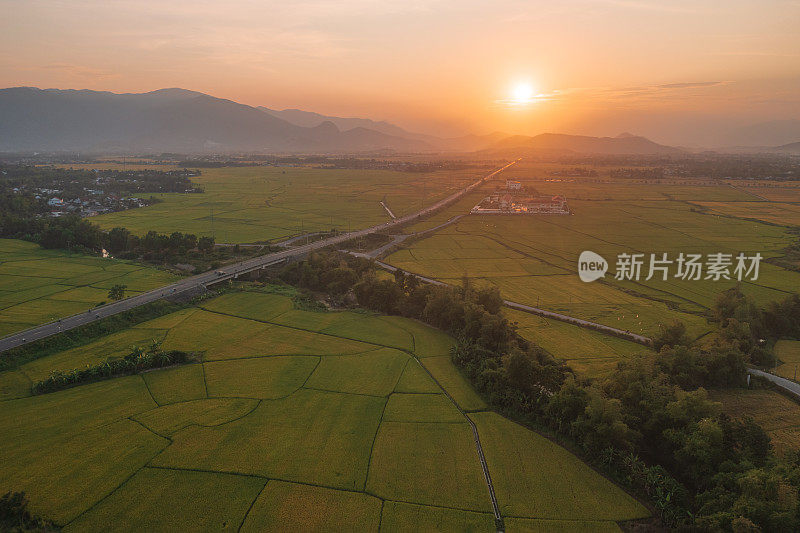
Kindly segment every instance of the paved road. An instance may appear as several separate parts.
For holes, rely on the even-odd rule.
[[[504,305],[510,308],[553,319],[570,323],[579,326],[597,330],[602,332],[624,337],[635,342],[649,346],[653,343],[650,338],[632,333],[627,331],[578,318],[507,300],[504,300]],[[444,286],[448,286],[449,284],[430,278],[416,274],[410,273],[414,275],[423,282],[436,285]],[[376,264],[389,271],[393,272],[400,269],[392,265],[376,260]],[[366,254],[353,254],[364,256]]]
[[[374,259],[379,257],[388,250],[401,243],[411,237],[419,236],[427,233],[436,231],[457,221],[465,216],[464,214],[455,216],[443,223],[431,228],[414,233],[408,234],[392,235],[392,241],[372,251],[363,253],[344,251],[360,257]]]
[[[772,382],[782,389],[799,399],[800,399],[800,384],[779,376],[753,368],[749,368],[747,372],[753,375],[762,377]]]
[[[0,352],[1,352],[87,324],[99,319],[114,315],[160,299],[229,279],[272,265],[293,257],[300,256],[325,247],[340,244],[349,240],[402,225],[428,215],[448,205],[479,186],[518,161],[515,160],[489,174],[465,188],[417,212],[377,225],[364,229],[342,234],[285,250],[264,255],[235,264],[226,266],[217,271],[210,271],[191,277],[183,279],[175,283],[122,300],[104,305],[79,314],[68,317],[13,334],[0,339]]]

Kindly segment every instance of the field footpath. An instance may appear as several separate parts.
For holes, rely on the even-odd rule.
[[[491,500],[497,533],[504,533],[505,527],[503,519],[495,493],[494,487],[485,457],[477,426],[469,416],[459,405],[446,389],[422,362],[414,352],[407,352],[413,359],[428,375],[452,404],[466,420],[470,425],[481,467],[487,486]]]
[[[411,234],[404,234],[392,235],[392,241],[378,248],[369,252],[361,253],[344,250],[339,250],[345,253],[351,253],[354,255],[370,259],[376,259],[395,246],[410,238],[436,231],[453,223],[456,222],[465,216],[465,213],[460,215],[456,215],[445,222],[434,227]]]
[[[90,323],[105,317],[114,315],[163,298],[171,297],[189,290],[206,287],[221,282],[236,279],[240,276],[261,270],[298,256],[302,256],[316,250],[341,244],[347,241],[391,228],[398,227],[433,213],[449,205],[519,161],[517,158],[483,177],[461,190],[417,212],[368,228],[338,235],[294,248],[257,257],[232,265],[227,265],[218,270],[212,270],[184,279],[172,284],[128,298],[103,305],[87,311],[6,336],[0,339],[0,354],[4,351]]]
[[[288,325],[282,322],[278,322],[273,319],[263,319],[243,316],[203,307],[201,303],[197,308],[207,312],[277,326],[293,329],[300,331],[333,337],[347,340],[351,340],[384,348],[393,349],[405,353],[426,373],[456,409],[465,419],[470,426],[477,454],[490,497],[497,533],[504,533],[505,527],[503,519],[495,493],[494,487],[482,446],[477,426],[467,413],[441,383],[422,362],[414,349],[410,350],[387,344],[381,344],[374,341],[361,340],[339,334],[332,333],[295,326]],[[323,390],[307,386],[308,378],[298,389]],[[416,340],[413,332],[406,330],[411,335],[414,348],[416,345]],[[255,410],[254,406],[247,414]],[[206,361],[199,364],[205,365]]]

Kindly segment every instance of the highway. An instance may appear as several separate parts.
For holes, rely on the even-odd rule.
[[[224,266],[215,271],[210,271],[184,279],[166,286],[94,308],[90,310],[10,335],[0,339],[0,353],[4,351],[72,329],[106,317],[111,316],[160,299],[229,279],[276,264],[290,258],[304,255],[313,251],[343,243],[350,240],[402,225],[422,217],[429,215],[450,204],[481,185],[518,161],[515,160],[494,171],[461,190],[417,212],[397,218],[387,222],[364,229],[342,234],[282,251],[267,254],[238,263]]]

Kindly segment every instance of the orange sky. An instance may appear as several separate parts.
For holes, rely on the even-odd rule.
[[[560,1],[360,0],[272,2],[261,0],[204,1],[96,0],[0,0],[0,85],[98,89],[136,93],[166,87],[183,87],[246,103],[277,108],[295,107],[330,114],[351,115],[390,120],[408,128],[442,134],[501,130],[516,133],[562,132],[612,135],[628,129],[667,142],[702,142],[726,128],[762,121],[800,117],[800,1],[568,0]],[[505,102],[513,85],[528,82],[542,98],[527,106],[510,106]]]

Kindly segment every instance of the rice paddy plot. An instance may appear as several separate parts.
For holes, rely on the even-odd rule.
[[[0,488],[4,493],[8,491],[24,491],[32,501],[31,510],[35,513],[44,515],[60,524],[66,523],[114,489],[170,443],[166,440],[157,436],[132,420],[123,419],[101,428],[94,428],[75,433],[66,432],[59,438],[42,440],[10,450],[3,449],[4,464],[0,477]]]
[[[11,239],[0,239],[0,335],[5,335],[90,309],[107,300],[108,289],[115,284],[127,285],[126,294],[134,294],[173,282],[178,278],[166,272],[124,261],[80,254],[59,250],[47,250],[34,243]]]
[[[398,327],[406,331],[412,336],[413,346],[413,352],[419,357],[424,357],[449,355],[451,350],[456,344],[455,339],[440,330],[431,327],[416,320],[395,316],[382,317],[385,322]]]
[[[0,409],[0,428],[5,438],[0,440],[0,444],[12,445],[15,439],[24,439],[35,436],[40,439],[58,436],[67,429],[77,431],[88,428],[102,426],[133,414],[157,407],[147,390],[143,380],[137,375],[80,386],[52,393],[11,400],[3,403],[3,409]]]
[[[154,400],[160,405],[164,405],[172,403],[198,399],[206,397],[206,387],[204,381],[204,372],[202,364],[184,364],[173,368],[153,370],[141,374]]]
[[[382,421],[373,448],[366,490],[384,499],[466,509],[478,511],[491,511],[490,499],[479,463],[470,426],[465,422],[460,424],[444,423],[407,423]]]
[[[735,419],[750,417],[764,429],[770,437],[775,451],[781,454],[795,450],[800,447],[800,404],[776,391],[768,390],[728,389],[708,391],[711,400],[721,402],[723,411]]]
[[[204,363],[209,397],[244,397],[264,399],[276,399],[289,395],[303,385],[319,363],[319,357],[309,356],[272,356],[211,362]]]
[[[466,379],[452,362],[449,356],[427,357],[421,362],[438,383],[456,402],[462,410],[472,411],[486,408],[486,404],[474,390]]]
[[[437,393],[441,392],[441,388],[437,385],[423,367],[414,359],[409,359],[394,390],[395,392],[404,393]]]
[[[509,516],[562,520],[599,520],[620,521],[646,517],[651,514],[645,507],[608,480],[593,470],[568,451],[549,440],[492,412],[484,412],[469,415],[477,425],[502,513]]]
[[[182,429],[191,425],[204,426],[216,426],[246,416],[258,405],[258,400],[243,398],[212,398],[187,401],[165,405],[136,415],[131,417],[159,435],[170,436]]]
[[[361,394],[377,396],[387,396],[393,391],[409,359],[408,355],[397,350],[382,348],[361,354],[334,357],[324,356],[305,385],[309,388],[355,394]]]
[[[529,216],[466,216],[454,224],[410,244],[388,256],[387,262],[406,270],[453,283],[459,283],[463,274],[497,286],[507,299],[595,321],[648,336],[656,335],[660,324],[676,319],[684,321],[693,335],[700,335],[709,329],[700,315],[711,307],[719,293],[735,285],[735,281],[682,280],[672,277],[663,282],[657,275],[648,281],[647,263],[638,282],[619,282],[613,279],[619,253],[667,254],[674,259],[680,253],[761,253],[764,258],[780,254],[794,238],[783,228],[751,221],[710,216],[687,204],[664,195],[649,199],[633,194],[627,199],[569,201],[574,214],[570,216],[535,215]],[[742,290],[762,303],[782,298],[800,287],[800,275],[769,264],[762,264],[760,279],[742,284]],[[585,249],[598,253],[609,262],[610,270],[603,282],[582,283],[577,276],[577,257]],[[730,194],[731,189],[725,185],[721,193],[711,186],[686,191],[687,196],[710,193]],[[614,185],[623,190],[625,183]]]
[[[384,505],[380,530],[390,532],[415,532],[419,531],[434,532],[444,531],[470,533],[489,532],[495,529],[494,516],[490,513],[484,513],[439,507],[435,507],[388,501]]]
[[[363,316],[358,319],[338,322],[322,330],[323,333],[371,343],[411,351],[413,347],[413,335],[402,328],[387,321],[383,317],[375,316]]]
[[[164,193],[154,195],[163,201],[147,207],[97,216],[91,219],[105,229],[122,226],[141,236],[151,229],[167,234],[175,231],[193,233],[199,236],[214,235],[218,242],[238,243],[281,239],[292,235],[315,231],[358,229],[385,222],[389,217],[379,203],[385,197],[395,214],[399,216],[418,210],[473,182],[486,172],[479,169],[417,173],[377,170],[343,169],[318,169],[306,167],[273,167],[260,166],[203,169],[202,174],[191,179],[206,191],[199,194]]]
[[[83,386],[44,395],[6,401],[0,413],[0,455],[3,459],[3,466],[0,470],[0,491],[25,491],[31,501],[31,510],[62,524],[74,518],[116,487],[169,444],[167,440],[157,436],[137,423],[124,417],[155,407],[140,377],[135,376]]]
[[[229,531],[237,531],[251,504],[265,485],[266,479],[230,474],[143,468],[114,492],[68,526],[65,531]]]
[[[616,367],[616,363],[638,353],[649,351],[647,347],[623,339],[571,324],[507,308],[504,313],[507,318],[518,325],[518,333],[524,338],[541,346],[557,358],[565,361],[583,377],[597,377],[608,374]]]
[[[461,423],[465,421],[464,417],[444,394],[424,394],[394,393],[389,398],[382,421],[389,422],[449,423]]]
[[[337,490],[321,487],[278,481],[270,481],[258,497],[243,524],[241,532],[282,532],[287,530],[325,532],[335,533],[342,532],[377,532],[381,519],[381,501],[373,496],[361,493]]]
[[[798,374],[798,367],[800,367],[800,341],[794,340],[784,340],[776,341],[774,348],[774,352],[779,362],[779,366],[773,371],[777,374],[788,379],[797,380]]]
[[[732,184],[742,191],[768,201],[775,202],[800,202],[800,182],[796,182],[782,181],[777,183],[773,181],[739,182],[733,181]]]
[[[318,332],[345,322],[357,320],[364,318],[364,313],[354,312],[324,311],[312,311],[297,309],[292,309],[272,319],[271,322],[278,324],[311,331]]]
[[[325,392],[302,389],[287,398],[262,402],[254,411],[243,418],[215,427],[190,426],[174,434],[172,444],[151,463],[156,466],[237,472],[349,490],[362,490],[367,471],[372,443],[386,399],[357,395]]]
[[[204,308],[220,313],[234,315],[243,318],[248,318],[263,321],[268,321],[294,308],[291,298],[282,295],[253,292],[237,292],[223,295],[204,304]]]
[[[420,361],[400,350],[233,315],[263,316],[287,302],[268,293],[205,300],[204,305],[230,314],[188,308],[96,340],[84,346],[38,360],[42,374],[51,367],[90,360],[123,348],[133,338],[166,332],[165,347],[205,353],[207,360],[84,385],[53,393],[5,400],[0,415],[0,456],[9,464],[0,470],[0,490],[26,490],[33,511],[73,530],[111,529],[186,530],[239,529],[261,531],[293,528],[369,531],[443,530],[486,531],[493,526],[490,500],[469,423],[442,391],[442,387],[469,412],[487,408],[446,354],[454,340],[420,323],[401,318],[344,312],[318,313],[291,309],[278,318],[293,314],[320,329],[366,320],[426,358]],[[537,510],[540,503],[578,509],[576,528],[590,523],[606,528],[611,511],[595,509],[611,497],[609,508],[619,510],[629,498],[600,478],[569,453],[523,429],[526,437],[516,435],[497,414],[484,428],[484,412],[474,413],[502,505],[515,510]],[[8,398],[31,386],[23,371],[0,373],[0,390]],[[318,352],[282,356],[284,350],[305,351],[310,348]],[[546,522],[517,523],[517,528],[540,526]],[[522,470],[509,466],[513,460],[523,464]]]
[[[30,379],[22,372],[9,370],[0,372],[0,401],[8,399],[18,398],[30,395],[32,383]]]
[[[329,335],[323,335],[288,327],[201,310],[194,315],[190,321],[183,322],[168,332],[164,346],[172,349],[195,350],[199,348],[205,351],[204,360],[209,361],[267,355],[315,355],[357,353],[371,350],[373,346]]]
[[[793,226],[800,225],[800,206],[795,203],[771,202],[762,202],[694,202],[707,208],[713,213],[741,218],[745,218],[762,220],[766,222],[787,226]]]
[[[134,346],[148,347],[154,342],[160,341],[166,335],[166,330],[139,327],[127,329],[98,339],[89,343],[31,361],[22,365],[19,369],[35,381],[46,379],[52,372],[57,371],[67,372],[76,369],[99,364],[108,359],[119,359],[130,353]]]

